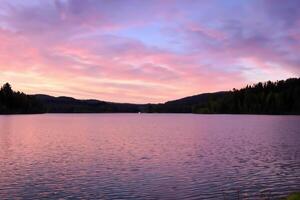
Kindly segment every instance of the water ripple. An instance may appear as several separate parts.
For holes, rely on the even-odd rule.
[[[253,200],[265,198],[280,199],[290,193],[300,191],[300,118],[296,116],[282,116],[210,115],[161,115],[110,114],[94,115],[50,115],[16,116],[0,116],[0,195],[0,199],[134,199],[242,199]]]

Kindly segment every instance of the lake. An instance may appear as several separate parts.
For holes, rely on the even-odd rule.
[[[290,193],[300,190],[300,116],[218,115],[168,114],[46,114],[44,115],[22,115],[0,116],[0,199],[144,199],[237,199],[239,195],[245,199],[258,199],[266,196],[272,199],[280,199]]]

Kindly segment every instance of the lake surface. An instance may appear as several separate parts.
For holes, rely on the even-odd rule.
[[[300,191],[300,116],[216,115],[166,114],[50,114],[49,115],[5,116],[0,116],[0,199],[144,199],[225,199],[237,199],[238,194],[246,199],[258,199],[264,196],[273,197],[270,199],[279,199],[291,192]]]

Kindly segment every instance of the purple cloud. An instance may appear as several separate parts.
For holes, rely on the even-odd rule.
[[[2,43],[0,49],[0,79],[14,83],[18,89],[33,93],[47,91],[55,95],[71,95],[82,98],[91,97],[107,100],[139,102],[159,102],[197,93],[223,90],[243,86],[250,82],[281,79],[300,75],[300,13],[300,5],[298,0],[285,0],[223,1],[219,0],[207,1],[180,0],[154,1],[127,0],[121,1],[83,0],[33,0],[4,1],[0,6],[0,39]]]

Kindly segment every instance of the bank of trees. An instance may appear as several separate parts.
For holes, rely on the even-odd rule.
[[[27,95],[23,93],[13,91],[9,83],[6,83],[1,87],[0,92],[0,114],[26,114],[33,113],[31,114],[37,113],[41,113],[45,112],[44,106],[36,99],[32,96]]]
[[[264,83],[258,83],[253,85],[249,85],[242,89],[222,92],[202,94],[160,104],[128,104],[116,103],[94,100],[79,100],[68,97],[53,97],[45,95],[27,95],[23,93],[13,91],[9,83],[5,83],[0,90],[0,114],[16,114],[43,113],[47,112],[52,113],[131,113],[141,112],[150,113],[190,113],[213,114],[300,114],[300,78],[293,78],[274,82],[269,81]]]
[[[192,113],[208,113],[241,114],[300,114],[300,78],[292,78],[285,80],[274,82],[269,81],[264,83],[257,83],[257,84],[248,86],[239,90],[234,89],[231,91],[224,94],[223,96],[209,99],[207,102],[194,105],[192,105]]]

